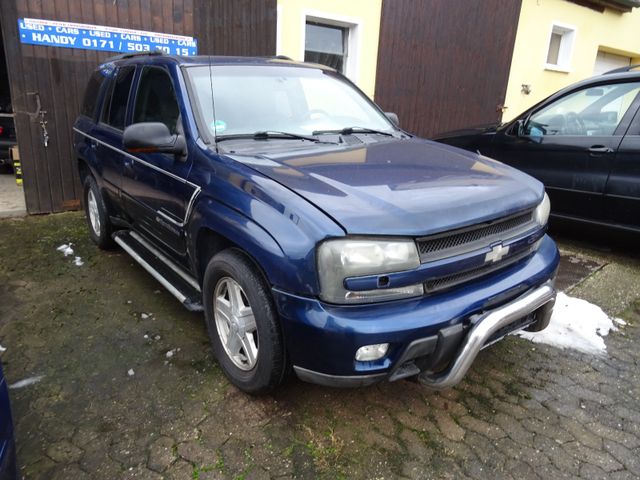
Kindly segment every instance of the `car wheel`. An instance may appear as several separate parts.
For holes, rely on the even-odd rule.
[[[111,236],[113,228],[109,220],[106,207],[97,185],[93,177],[89,176],[85,179],[84,188],[84,197],[86,217],[89,229],[89,233],[92,241],[102,249],[108,249],[113,247],[114,243]]]
[[[228,249],[217,254],[210,260],[204,275],[203,301],[207,326],[214,353],[223,371],[233,384],[246,393],[257,394],[268,392],[280,384],[285,376],[286,368],[285,354],[280,326],[270,293],[266,283],[252,262],[238,250]]]

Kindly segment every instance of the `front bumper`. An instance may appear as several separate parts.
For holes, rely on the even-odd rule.
[[[555,243],[546,235],[537,252],[530,257],[494,274],[444,292],[413,299],[376,304],[353,306],[338,306],[325,304],[316,299],[292,295],[275,289],[274,296],[282,321],[286,344],[295,370],[301,379],[325,385],[338,386],[362,386],[386,379],[393,380],[427,371],[438,371],[448,366],[449,375],[421,374],[421,381],[429,383],[435,388],[448,388],[462,378],[482,347],[513,322],[517,320],[516,330],[542,320],[542,316],[551,314],[549,303],[556,297],[551,280],[554,276],[559,262],[559,255]],[[355,353],[359,346],[389,342],[389,353],[379,361],[361,362],[355,360]],[[508,311],[503,309],[517,302],[517,306]],[[545,312],[540,311],[547,304]]]

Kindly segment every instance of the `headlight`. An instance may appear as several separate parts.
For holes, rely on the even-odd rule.
[[[420,260],[414,240],[402,240],[384,241],[360,239],[339,239],[323,242],[318,249],[318,269],[321,292],[320,296],[323,300],[333,303],[363,303],[390,300],[422,295],[424,290],[422,284],[396,288],[381,288],[373,290],[359,291],[349,291],[345,289],[344,282],[345,278],[370,275],[374,275],[413,269],[420,265]]]
[[[548,196],[545,192],[542,202],[536,207],[534,214],[534,219],[539,225],[544,226],[547,224],[550,213],[550,201]]]

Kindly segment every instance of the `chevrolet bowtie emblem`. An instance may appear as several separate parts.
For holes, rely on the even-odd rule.
[[[493,246],[490,251],[486,254],[485,258],[485,262],[491,262],[495,263],[502,259],[504,256],[508,254],[509,250],[509,246],[504,247],[501,243]]]

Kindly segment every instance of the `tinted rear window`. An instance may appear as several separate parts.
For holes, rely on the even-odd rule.
[[[92,75],[87,85],[80,114],[93,118],[95,114],[99,91],[102,84],[108,73],[104,68],[102,68],[95,71]]]
[[[135,66],[126,66],[119,69],[111,90],[109,97],[105,99],[102,117],[102,121],[120,130],[124,129],[128,100],[132,82],[135,70]]]

